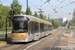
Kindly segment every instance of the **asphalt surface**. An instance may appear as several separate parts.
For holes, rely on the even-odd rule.
[[[1,38],[5,37],[5,34],[0,34],[0,38]],[[11,33],[8,33],[7,35],[8,37],[11,36]]]
[[[71,29],[72,33],[73,31],[74,36],[73,36],[75,39],[75,29]]]
[[[54,31],[53,30],[53,34],[46,37],[42,38],[37,41],[28,42],[26,43],[8,43],[8,44],[4,46],[0,46],[0,50],[61,50],[62,49],[61,46],[63,47],[64,45],[65,47],[68,46],[68,38],[62,36],[63,32],[64,34],[65,29],[63,28],[59,28],[58,30]],[[68,49],[67,48],[67,50],[68,50]]]

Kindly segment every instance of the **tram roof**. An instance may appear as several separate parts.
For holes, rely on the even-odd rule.
[[[29,15],[13,15],[16,16],[25,16],[29,18],[30,19],[32,19],[44,22],[52,25],[53,24],[47,21],[45,21],[36,17]]]

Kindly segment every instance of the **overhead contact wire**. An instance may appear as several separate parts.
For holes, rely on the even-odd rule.
[[[61,8],[57,10],[57,12],[64,7],[70,4],[75,3],[75,1],[71,2],[70,3],[65,5],[61,7],[59,7]]]

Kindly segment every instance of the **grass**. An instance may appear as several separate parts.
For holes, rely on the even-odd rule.
[[[5,31],[6,29],[1,29],[0,30],[1,31]],[[11,30],[13,29],[8,29],[6,30]]]
[[[70,28],[73,29],[75,29],[75,27]]]
[[[64,32],[67,33],[71,33],[71,29],[68,29]]]
[[[5,26],[4,28],[0,28],[0,31],[5,31],[6,30]],[[12,30],[12,27],[7,27],[7,30]]]
[[[64,33],[70,33],[72,32],[67,32],[67,31]]]
[[[1,43],[5,42],[5,38],[0,38],[0,43]],[[11,37],[7,37],[7,41],[11,41]]]

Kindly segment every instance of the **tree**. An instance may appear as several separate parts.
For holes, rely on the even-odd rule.
[[[67,23],[62,23],[62,26],[65,26],[66,24]]]
[[[30,7],[28,7],[28,15],[32,15],[32,13],[30,9]],[[26,10],[26,16],[27,14],[27,8]]]
[[[36,11],[34,13],[35,18],[36,17],[38,17],[38,15]]]
[[[12,8],[9,12],[9,14],[8,18],[11,19],[12,19],[13,14],[13,10]]]
[[[21,11],[21,14],[25,15],[25,12]]]
[[[70,25],[74,25],[75,27],[75,19],[71,19],[73,20],[70,20]]]
[[[54,23],[57,25],[54,26],[58,28],[59,27],[59,23],[58,22]]]
[[[4,20],[2,19],[0,19],[0,27],[1,29],[4,25]]]
[[[4,17],[9,15],[8,11],[9,12],[10,11],[10,7],[8,6],[4,6],[0,5],[0,19],[2,19]]]
[[[14,15],[22,14],[21,13],[22,6],[18,3],[18,0],[13,0],[13,3],[11,5],[11,11],[10,9],[11,12],[14,11]]]
[[[75,19],[75,10],[74,8],[73,17],[72,19]]]
[[[52,24],[55,28],[55,22],[56,21],[52,20]]]
[[[66,19],[65,24],[68,24],[68,20],[67,21]]]
[[[58,28],[59,27],[59,23],[54,21],[55,20],[52,20],[52,24],[53,26]]]
[[[18,2],[18,0],[13,0],[13,3],[11,3],[11,10],[9,12],[9,19],[12,19],[13,15],[17,15],[21,14],[21,11],[22,7]],[[10,25],[10,22],[9,23]]]
[[[40,19],[44,19],[43,18],[44,15],[40,13],[39,17],[40,15]]]
[[[48,22],[51,22],[50,18],[48,16]]]
[[[47,21],[46,20],[46,16],[47,18],[46,14],[44,17],[43,15],[43,20]]]
[[[0,5],[0,28],[4,27],[5,25],[6,20],[6,16],[9,16],[9,12],[11,8],[8,6],[6,6]]]

